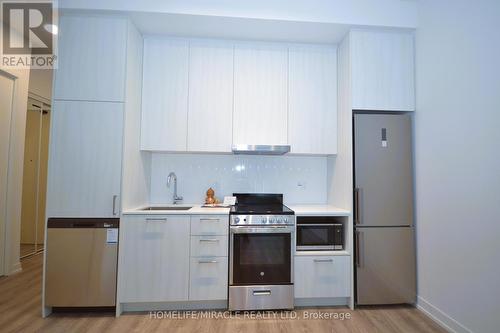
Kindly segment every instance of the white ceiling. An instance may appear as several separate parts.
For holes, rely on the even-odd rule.
[[[229,17],[196,15],[142,12],[133,12],[128,14],[139,30],[144,34],[158,34],[183,37],[192,37],[254,40],[318,43],[339,43],[353,25],[328,23],[308,22]]]

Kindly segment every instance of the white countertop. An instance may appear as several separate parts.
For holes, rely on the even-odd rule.
[[[347,210],[336,207],[331,205],[326,205],[311,204],[307,205],[286,205],[294,211],[296,216],[350,216],[351,212]]]
[[[185,210],[141,210],[146,207],[140,207],[123,211],[122,215],[228,215],[231,208],[211,208],[203,207],[199,204],[179,204],[178,207],[192,207],[191,209]],[[164,206],[171,207],[175,205],[170,204],[153,204],[155,205],[150,205],[151,207],[156,206]]]
[[[231,208],[211,208],[203,207],[199,204],[179,204],[178,207],[192,207],[191,209],[185,210],[141,210],[146,207],[140,207],[123,211],[123,215],[228,215]],[[307,204],[309,205],[286,205],[294,211],[296,216],[350,216],[351,213],[347,210],[346,210],[330,205]],[[150,206],[174,206],[170,204],[156,204]]]

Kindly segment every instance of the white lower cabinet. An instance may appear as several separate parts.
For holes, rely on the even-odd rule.
[[[295,274],[294,279],[295,298],[323,298],[350,297],[350,256],[295,256],[294,267]]]
[[[203,301],[226,300],[228,292],[228,229],[229,223],[227,215],[195,215],[191,217],[191,241],[190,248],[191,252],[190,275],[189,300],[194,301]]]
[[[222,301],[227,299],[228,277],[228,215],[124,215],[121,220],[120,226],[119,275],[119,303],[139,303],[197,301]]]
[[[189,300],[222,300],[227,299],[228,287],[228,257],[191,257],[190,285]]]
[[[120,279],[120,302],[153,302],[186,301],[189,295],[189,266],[190,216],[169,216],[151,215],[149,216],[129,216],[123,217],[120,226],[120,265],[119,269]]]

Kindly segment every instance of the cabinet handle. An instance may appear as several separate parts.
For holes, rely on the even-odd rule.
[[[219,242],[219,239],[200,239],[199,242]]]
[[[253,293],[254,296],[264,296],[271,295],[271,290],[254,290]]]
[[[218,263],[218,261],[216,260],[200,260],[197,262],[201,264],[208,263]]]
[[[152,221],[162,221],[166,222],[167,220],[167,218],[146,218],[146,220],[147,222]]]
[[[116,213],[116,202],[118,195],[113,195],[112,208],[112,215],[114,216],[118,215]]]
[[[319,263],[333,262],[333,259],[314,259],[314,262]]]
[[[208,221],[206,222],[211,221],[218,221],[221,219],[217,218],[201,218],[200,221]]]

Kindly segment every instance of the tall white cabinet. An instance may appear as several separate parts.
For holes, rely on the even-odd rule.
[[[288,138],[292,153],[307,154],[323,154],[328,155],[337,153],[337,46],[294,45],[289,48],[289,95],[288,118]]]
[[[127,42],[130,22],[124,18],[114,17],[78,15],[68,14],[60,17],[61,33],[59,42],[60,60],[58,69],[54,71],[54,98],[51,119],[47,195],[47,217],[118,217],[120,212],[122,159],[124,118]]]
[[[143,92],[142,101],[141,149],[155,151],[186,151],[187,145],[188,79],[188,56],[189,46],[188,41],[181,39],[168,39],[157,37],[149,37],[144,40]]]
[[[47,215],[51,217],[119,217],[119,201],[121,178],[123,123],[123,103],[68,101],[55,101],[53,105],[54,115],[52,119],[52,132],[50,144],[50,174],[47,193],[49,202]]]
[[[285,46],[268,44],[251,44],[239,44],[235,45],[234,66],[234,103],[233,126],[233,144],[272,144],[279,145],[288,143],[287,126],[288,51]]]
[[[64,15],[59,18],[58,68],[55,73],[54,99],[71,100],[124,102],[125,94],[124,88],[126,59],[125,55],[127,44],[127,20],[117,17]]]

